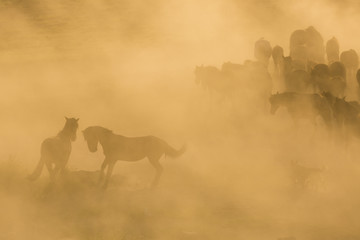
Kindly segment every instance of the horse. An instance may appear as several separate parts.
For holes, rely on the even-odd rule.
[[[350,49],[350,50],[342,52],[340,56],[340,60],[344,65],[346,68],[347,75],[346,80],[351,82],[351,81],[355,80],[356,71],[359,65],[359,59],[358,55],[356,51],[352,49]]]
[[[311,70],[311,81],[313,85],[314,89],[314,91],[318,90],[320,92],[326,91],[326,86],[327,86],[331,76],[330,74],[330,70],[327,64],[316,64]]]
[[[200,84],[203,88],[203,89],[208,90],[210,95],[210,99],[213,100],[215,93],[222,98],[231,98],[233,94],[234,90],[234,85],[236,85],[236,80],[230,75],[226,72],[224,72],[213,66],[196,66],[194,73],[195,73],[195,80],[196,84]]]
[[[44,140],[41,145],[41,156],[36,168],[33,172],[28,178],[31,182],[39,178],[41,174],[44,165],[46,165],[49,172],[51,181],[53,182],[59,172],[63,173],[69,159],[71,152],[71,142],[76,140],[76,132],[78,128],[78,119],[65,117],[66,122],[63,128],[55,137],[51,137]]]
[[[322,97],[318,94],[304,94],[292,92],[285,92],[271,95],[269,99],[271,106],[270,114],[274,115],[280,106],[286,107],[288,112],[296,123],[298,119],[304,118],[311,120],[316,125],[316,117],[321,116],[326,126],[330,131],[332,124],[332,113],[330,105],[327,100]]]
[[[311,26],[304,30],[296,30],[291,34],[290,39],[290,55],[292,59],[300,62],[304,65],[307,61],[311,61],[319,63],[323,63],[324,61],[325,51],[324,42],[322,37],[320,33],[312,26]]]
[[[107,172],[103,188],[106,189],[115,164],[117,160],[132,162],[147,158],[156,171],[155,177],[152,183],[152,187],[157,187],[163,168],[159,162],[160,158],[164,155],[175,158],[181,156],[186,150],[185,144],[181,149],[176,150],[163,140],[157,137],[153,136],[131,137],[127,137],[115,134],[110,130],[100,126],[90,126],[83,131],[84,138],[87,143],[90,152],[96,152],[99,143],[102,146],[105,157],[100,169],[99,183],[101,183],[104,177],[105,168],[107,167]]]
[[[260,62],[267,68],[269,63],[269,60],[272,54],[272,48],[269,42],[263,38],[262,38],[255,42],[254,51],[254,55],[256,59]]]
[[[335,76],[339,76],[346,80],[346,68],[344,64],[338,61],[336,61],[329,64],[329,66],[330,76],[335,77]]]
[[[339,49],[340,49],[338,40],[334,37],[327,41],[326,46],[326,52],[328,63],[330,64],[334,62],[338,62],[340,60],[339,57]]]
[[[272,57],[274,64],[274,71],[277,76],[280,76],[281,72],[282,74],[283,69],[284,51],[282,47],[277,45],[273,48],[272,53]]]
[[[352,133],[359,133],[358,130],[360,130],[360,121],[359,117],[360,111],[360,106],[358,102],[354,101],[349,102],[345,100],[345,97],[341,98],[339,98],[328,92],[321,93],[329,103],[332,109],[335,120],[337,124],[338,128],[343,128],[350,129]]]
[[[310,74],[303,70],[296,70],[285,75],[285,82],[286,90],[290,92],[296,92],[303,93],[307,92],[308,89],[311,84],[311,79]]]
[[[321,35],[313,26],[309,26],[306,30],[305,28],[306,36],[306,44],[308,52],[308,60],[313,61],[319,63],[324,63],[325,61],[325,49],[323,37]]]

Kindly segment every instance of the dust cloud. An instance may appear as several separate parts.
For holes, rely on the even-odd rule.
[[[284,87],[280,77],[274,76],[274,65],[271,59],[268,68],[272,81],[271,91],[258,98],[263,89],[262,83],[243,84],[235,98],[230,99],[217,94],[211,95],[207,89],[196,83],[195,66],[213,66],[219,69],[227,62],[242,64],[248,59],[254,61],[254,43],[262,38],[283,48],[285,57],[290,54],[290,36],[293,31],[314,26],[322,35],[324,43],[335,35],[340,44],[340,52],[351,49],[360,52],[358,28],[360,6],[356,1],[230,0],[192,1],[156,0],[152,1],[130,0],[74,0],[55,1],[45,0],[0,0],[0,79],[1,83],[0,204],[2,211],[0,222],[0,239],[267,239],[360,239],[358,222],[360,193],[359,188],[358,137],[349,137],[349,141],[329,131],[320,118],[315,125],[304,119],[296,125],[285,108],[279,108],[275,115],[270,115],[269,97],[271,93],[284,92]],[[81,131],[93,125],[103,126],[118,134],[131,137],[153,135],[159,137],[178,150],[186,142],[188,150],[179,158],[163,157],[160,162],[164,168],[159,185],[154,189],[150,188],[155,171],[147,159],[131,163],[118,160],[108,188],[104,191],[97,183],[99,169],[104,158],[101,147],[94,153],[90,153]],[[46,167],[38,181],[30,182],[26,178],[34,169],[40,157],[40,147],[43,140],[57,134],[65,124],[65,117],[80,118],[76,141],[72,142],[72,149],[66,172],[52,185]],[[356,92],[352,90],[347,100],[357,100]],[[349,86],[356,87],[355,80]]]

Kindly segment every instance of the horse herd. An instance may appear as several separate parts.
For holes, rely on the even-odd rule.
[[[297,30],[290,35],[290,56],[284,56],[284,49],[279,46],[272,47],[268,41],[262,38],[255,43],[254,52],[255,60],[246,60],[242,65],[229,62],[225,62],[220,69],[213,66],[195,66],[195,82],[209,92],[210,96],[216,95],[229,99],[233,102],[238,101],[237,97],[244,96],[244,91],[254,91],[256,98],[266,104],[271,103],[270,111],[273,115],[280,106],[284,106],[296,123],[300,118],[307,118],[316,123],[316,118],[320,116],[328,129],[341,129],[342,132],[360,134],[360,120],[358,116],[360,112],[360,104],[356,101],[347,101],[344,96],[353,97],[351,93],[358,93],[357,98],[360,98],[359,92],[360,78],[359,59],[355,50],[351,49],[340,54],[340,46],[338,40],[334,37],[329,40],[325,44],[322,35],[313,27]],[[274,94],[273,80],[277,81],[282,92]]]
[[[233,102],[238,100],[238,96],[247,91],[255,93],[246,95],[253,97],[266,107],[270,103],[270,113],[274,115],[279,107],[285,107],[295,123],[302,118],[306,118],[316,124],[318,117],[322,119],[327,129],[332,133],[334,129],[343,136],[353,135],[360,136],[360,104],[356,101],[347,101],[344,96],[353,89],[355,80],[360,84],[360,70],[357,70],[359,62],[357,53],[353,49],[340,53],[338,40],[334,37],[325,44],[321,35],[313,26],[303,30],[295,30],[290,37],[290,56],[284,56],[284,49],[279,46],[272,47],[266,39],[260,39],[255,43],[254,54],[256,60],[247,60],[242,64],[226,62],[219,68],[212,66],[196,66],[195,71],[195,81],[208,91],[211,97],[218,95],[222,100],[226,98]],[[102,146],[105,157],[100,168],[99,183],[103,183],[103,188],[107,187],[117,160],[128,161],[136,161],[147,158],[156,171],[155,177],[152,183],[153,188],[157,185],[163,169],[159,161],[162,156],[178,157],[184,153],[186,149],[185,145],[179,150],[174,149],[162,139],[152,136],[148,136],[131,138],[115,134],[111,130],[98,126],[92,126],[85,129],[83,133],[90,152],[96,152],[98,144]],[[41,146],[41,156],[38,164],[34,171],[28,178],[33,181],[39,177],[44,166],[49,170],[51,182],[54,182],[60,172],[64,172],[71,153],[71,142],[75,141],[79,119],[67,118],[64,128],[54,137],[44,140]],[[284,92],[273,94],[273,80],[281,81]],[[271,57],[273,63],[271,74],[269,68]],[[107,167],[106,177],[104,171]]]
[[[152,183],[153,188],[157,185],[162,172],[162,167],[159,161],[162,156],[178,157],[184,153],[186,149],[185,144],[180,150],[176,150],[163,140],[154,136],[134,137],[127,137],[114,134],[111,130],[98,126],[90,126],[83,131],[84,138],[86,141],[90,152],[96,152],[99,143],[102,146],[105,157],[100,169],[99,185],[103,183],[103,189],[107,188],[114,167],[117,160],[128,161],[136,161],[147,158],[157,172]],[[45,164],[49,172],[52,184],[59,174],[64,172],[71,153],[71,142],[76,140],[76,134],[78,127],[78,119],[66,117],[66,122],[64,128],[54,137],[48,138],[44,140],[41,146],[41,154],[40,159],[34,172],[27,178],[32,181],[38,179]],[[104,172],[107,167],[106,178]]]

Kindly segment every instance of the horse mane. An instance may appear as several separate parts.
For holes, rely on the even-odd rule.
[[[97,132],[101,131],[106,134],[113,134],[113,131],[109,129],[99,126],[90,126],[88,127],[84,130],[83,131],[84,134],[88,134],[90,132],[95,132],[99,133]]]
[[[72,131],[77,129],[78,125],[77,123],[78,119],[72,118],[68,119],[69,118],[65,118],[67,119],[65,125],[64,125],[63,129],[58,132],[57,136],[61,138],[61,137],[65,137],[70,134],[72,134]],[[69,122],[69,120],[71,121],[73,122]],[[75,127],[75,128],[72,127],[76,126]]]

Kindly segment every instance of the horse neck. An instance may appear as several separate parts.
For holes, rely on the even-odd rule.
[[[112,132],[106,129],[100,129],[97,135],[98,140],[100,144],[104,147],[104,143],[106,145],[110,137],[113,135]]]
[[[73,133],[72,132],[72,131],[66,124],[63,129],[59,132],[57,136],[61,139],[63,140],[70,141],[71,138]]]

